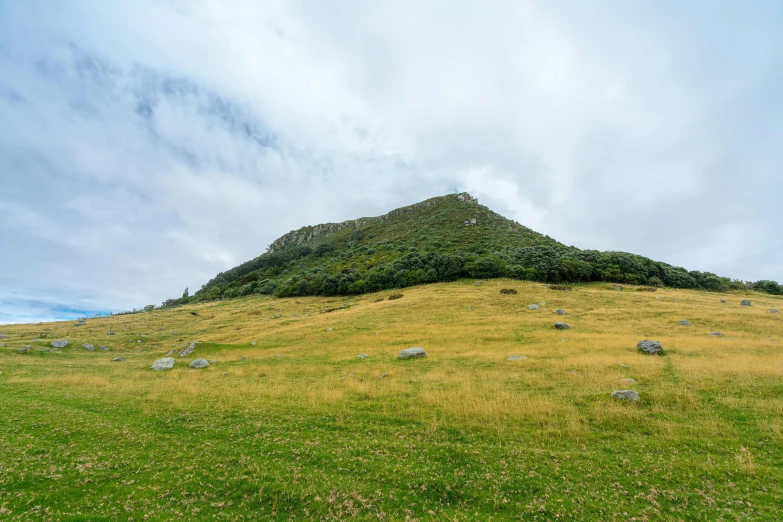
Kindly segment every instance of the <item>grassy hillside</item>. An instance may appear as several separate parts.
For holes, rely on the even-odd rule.
[[[568,247],[497,214],[464,193],[434,198],[395,210],[383,216],[307,227],[289,233],[274,241],[265,254],[216,276],[194,295],[165,301],[165,307],[256,294],[284,297],[316,295],[354,295],[428,283],[454,281],[461,277],[482,278],[510,277],[514,279],[555,283],[579,283],[595,281],[714,290],[744,289],[746,284],[706,272],[690,271],[629,253],[591,251]],[[761,281],[756,287],[772,294],[781,294],[781,287],[772,281]]]
[[[688,290],[614,291],[605,284],[579,286],[570,292],[554,291],[539,283],[498,279],[475,286],[473,280],[406,288],[401,299],[387,300],[392,291],[346,298],[307,297],[284,299],[256,296],[145,313],[88,320],[84,326],[62,323],[2,327],[0,359],[0,519],[21,520],[315,519],[407,520],[779,520],[783,494],[783,325],[771,308],[783,309],[783,298],[752,293],[723,295]],[[198,342],[192,355],[178,358],[173,371],[153,372],[148,367],[156,359],[190,341]],[[662,341],[664,356],[638,354],[635,343],[647,337]],[[396,360],[398,349],[423,346],[426,360]],[[632,388],[642,395],[638,403],[615,402],[609,393]],[[208,369],[192,370],[186,364],[198,356],[215,361]],[[37,351],[60,337],[70,340],[66,349]],[[564,319],[572,329],[558,332],[551,324]],[[743,297],[752,298],[754,307],[739,307]],[[501,295],[500,288],[516,289],[516,295]],[[94,353],[80,347],[85,341],[96,346]],[[16,350],[26,344],[34,348],[21,355]],[[523,355],[525,360],[507,361],[508,355]],[[543,302],[537,312],[526,305]]]

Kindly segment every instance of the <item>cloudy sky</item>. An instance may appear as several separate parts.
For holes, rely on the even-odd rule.
[[[378,214],[434,196],[465,190],[496,211],[563,242],[583,248],[628,251],[689,268],[747,280],[783,278],[783,99],[783,2],[573,0],[462,2],[447,1],[189,1],[0,0],[0,323],[53,319],[142,306],[195,290],[215,274],[262,253],[275,237],[301,226]]]

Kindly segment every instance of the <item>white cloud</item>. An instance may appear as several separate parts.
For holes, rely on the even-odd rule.
[[[260,254],[276,236],[303,225],[376,214],[454,189],[469,190],[494,209],[560,241],[581,247],[632,251],[675,264],[747,279],[783,279],[783,244],[779,239],[780,143],[783,138],[780,15],[763,3],[732,11],[729,6],[650,2],[608,6],[552,2],[501,2],[479,5],[439,2],[165,2],[101,3],[77,1],[4,4],[0,27],[0,287],[5,288],[0,313],[29,318],[18,303],[26,295],[35,295],[44,316],[58,307],[99,310],[135,307],[178,295],[186,285],[194,289],[220,271]]]

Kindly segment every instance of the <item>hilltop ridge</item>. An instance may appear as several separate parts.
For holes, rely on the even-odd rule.
[[[432,198],[390,211],[383,215],[303,227],[289,232],[272,242],[262,255],[215,276],[193,295],[166,301],[163,306],[168,306],[255,294],[274,295],[280,297],[315,295],[351,295],[426,283],[452,281],[461,277],[480,278],[508,277],[516,279],[553,283],[578,283],[600,281],[657,287],[696,288],[712,290],[747,289],[747,284],[707,272],[692,271],[625,252],[602,252],[567,246],[493,211],[465,192]],[[776,283],[764,281],[756,284],[772,284],[764,290],[770,293],[781,293]]]

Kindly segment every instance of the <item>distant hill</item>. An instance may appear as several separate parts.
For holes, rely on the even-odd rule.
[[[466,193],[437,197],[394,210],[382,216],[305,227],[288,233],[274,241],[264,254],[216,276],[193,295],[166,301],[164,306],[254,294],[288,296],[357,294],[426,283],[455,280],[461,277],[480,278],[504,277],[554,283],[578,283],[596,281],[642,285],[715,290],[746,289],[748,284],[706,272],[691,271],[629,253],[582,250],[564,245],[494,212]],[[760,281],[757,288],[770,293],[781,293],[780,286],[771,281]]]

